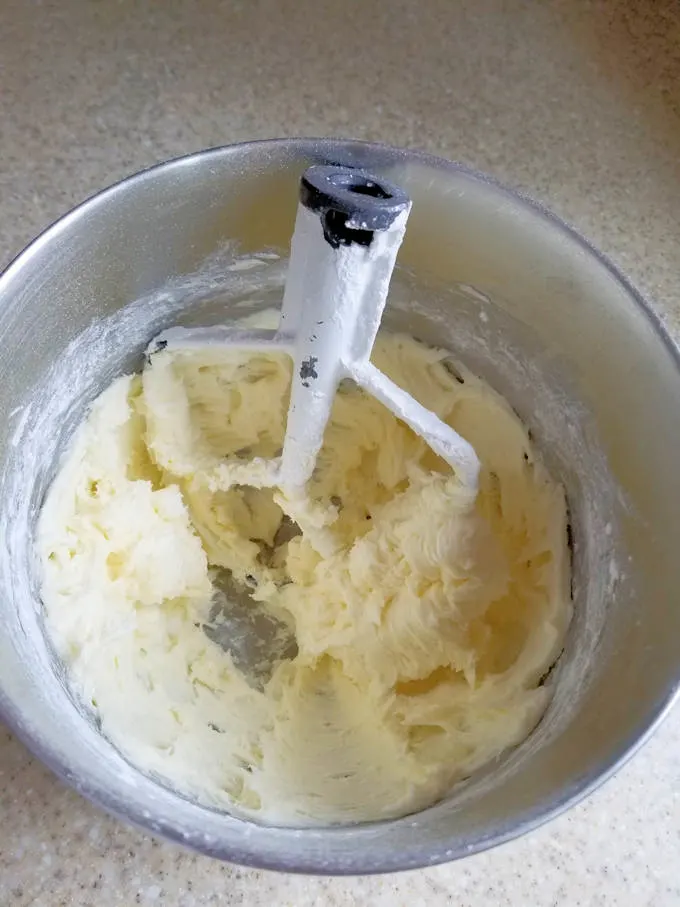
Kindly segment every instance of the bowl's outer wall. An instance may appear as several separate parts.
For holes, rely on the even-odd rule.
[[[581,795],[615,767],[648,730],[670,702],[680,675],[680,560],[675,551],[680,532],[680,480],[676,462],[680,448],[679,373],[675,351],[626,282],[563,225],[531,205],[466,170],[430,158],[362,144],[287,140],[214,150],[148,171],[111,189],[75,211],[36,241],[0,280],[0,455],[4,462],[20,410],[34,386],[68,343],[92,322],[178,276],[194,271],[227,240],[237,238],[245,251],[287,246],[293,227],[298,175],[310,162],[329,161],[363,165],[388,176],[411,192],[415,205],[399,262],[436,282],[472,285],[530,328],[545,356],[566,363],[577,393],[595,420],[598,438],[622,493],[616,519],[631,559],[620,568],[591,679],[568,726],[537,751],[530,752],[501,785],[403,820],[351,829],[290,831],[263,828],[205,811],[135,775],[82,720],[64,696],[46,696],[34,654],[38,624],[8,593],[6,575],[0,609],[0,704],[9,722],[37,753],[84,793],[126,818],[232,861],[292,870],[331,872],[366,872],[404,868],[451,859],[503,840],[541,821]]]

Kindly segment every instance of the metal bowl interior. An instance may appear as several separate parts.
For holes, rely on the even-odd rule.
[[[280,870],[337,874],[388,871],[435,864],[479,851],[531,829],[577,800],[614,771],[651,731],[674,699],[680,679],[678,650],[680,567],[674,544],[680,536],[680,482],[675,462],[680,443],[678,352],[635,290],[610,263],[565,225],[538,206],[463,167],[416,153],[381,146],[325,140],[280,140],[212,150],[161,165],[110,188],[74,210],[39,237],[0,277],[0,513],[6,537],[0,556],[0,709],[7,722],[34,752],[80,792],[123,818],[221,859]],[[551,706],[531,738],[428,810],[396,821],[323,829],[280,829],[257,825],[192,803],[134,769],[115,751],[69,695],[61,669],[43,632],[31,541],[35,518],[61,449],[89,403],[115,375],[140,365],[142,349],[159,329],[177,321],[205,323],[229,317],[246,305],[265,305],[279,297],[283,267],[273,261],[258,272],[228,270],[233,251],[286,250],[292,230],[299,174],[316,161],[363,166],[406,188],[415,204],[399,260],[402,271],[389,303],[388,323],[449,348],[507,397],[531,429],[551,467],[567,487],[573,531],[575,617],[564,654],[547,681],[555,687]]]

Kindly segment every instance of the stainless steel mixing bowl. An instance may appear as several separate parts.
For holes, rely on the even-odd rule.
[[[582,238],[540,207],[463,167],[417,153],[352,142],[285,140],[221,148],[174,161],[132,177],[92,198],[46,231],[10,266],[0,281],[0,514],[4,536],[0,560],[0,708],[7,723],[41,759],[84,795],[128,820],[220,858],[263,867],[329,873],[367,873],[429,865],[481,850],[531,829],[576,801],[613,772],[651,732],[676,695],[680,673],[680,563],[679,408],[680,377],[678,353],[633,286]],[[400,260],[402,274],[387,311],[392,323],[449,348],[506,395],[530,427],[554,470],[567,486],[573,530],[575,615],[564,654],[545,682],[554,686],[553,704],[529,740],[456,789],[446,800],[415,816],[362,826],[296,830],[264,827],[196,805],[136,771],[115,751],[69,694],[43,631],[31,543],[37,509],[55,469],[56,456],[93,397],[115,374],[140,364],[143,347],[163,325],[178,320],[217,320],[251,297],[264,301],[279,292],[274,278],[265,290],[244,271],[227,272],[228,241],[237,240],[243,252],[287,246],[293,224],[298,176],[313,161],[361,165],[405,187],[415,202]]]

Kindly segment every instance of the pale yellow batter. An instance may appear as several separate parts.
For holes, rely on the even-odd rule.
[[[99,716],[103,731],[132,762],[194,798],[274,823],[297,824],[375,819],[404,814],[437,801],[450,786],[525,737],[540,718],[550,693],[539,681],[561,651],[570,615],[565,498],[541,464],[519,419],[494,391],[459,366],[452,370],[446,354],[399,335],[380,335],[373,356],[379,368],[473,443],[482,464],[480,492],[474,504],[445,464],[386,409],[352,385],[341,387],[310,491],[312,505],[304,515],[273,491],[230,485],[225,456],[274,456],[282,445],[291,365],[285,357],[238,355],[217,349],[158,354],[142,376],[122,377],[99,397],[71,445],[41,513],[38,542],[43,569],[42,591],[50,632],[79,695]],[[256,586],[255,596],[293,624],[300,653],[278,664],[264,690],[250,683],[225,651],[203,632],[211,609],[211,568],[219,565]],[[287,510],[304,526],[304,534],[277,546],[277,531]],[[313,544],[316,525],[333,542],[326,557]]]

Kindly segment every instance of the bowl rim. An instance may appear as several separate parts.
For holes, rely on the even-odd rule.
[[[148,833],[157,834],[208,856],[254,868],[326,876],[368,875],[416,869],[454,861],[487,850],[526,834],[577,804],[610,778],[650,739],[680,696],[680,662],[676,679],[658,697],[640,733],[633,733],[619,747],[612,757],[546,803],[534,807],[512,824],[505,824],[488,834],[480,834],[468,845],[444,842],[435,854],[425,856],[420,848],[406,846],[379,861],[362,857],[360,849],[350,865],[345,861],[336,865],[316,854],[308,855],[297,849],[292,859],[287,854],[275,859],[257,852],[245,835],[239,849],[180,834],[176,826],[158,820],[131,801],[123,801],[95,779],[75,778],[47,743],[28,732],[22,722],[19,707],[0,692],[0,718],[23,744],[60,779],[106,812]],[[461,162],[453,161],[421,151],[379,143],[343,138],[302,136],[261,139],[211,147],[165,160],[130,174],[92,194],[51,223],[11,259],[0,275],[0,317],[3,309],[3,294],[35,255],[72,224],[115,195],[160,173],[217,158],[222,159],[257,149],[288,150],[298,157],[332,151],[388,153],[394,161],[400,158],[446,172],[461,174],[494,190],[546,222],[602,266],[647,319],[680,373],[680,351],[656,310],[617,265],[586,238],[577,229],[531,196]],[[288,833],[301,840],[307,831],[332,835],[352,829],[352,825],[309,829],[276,828],[281,835]],[[375,822],[356,825],[355,830],[385,823]]]

